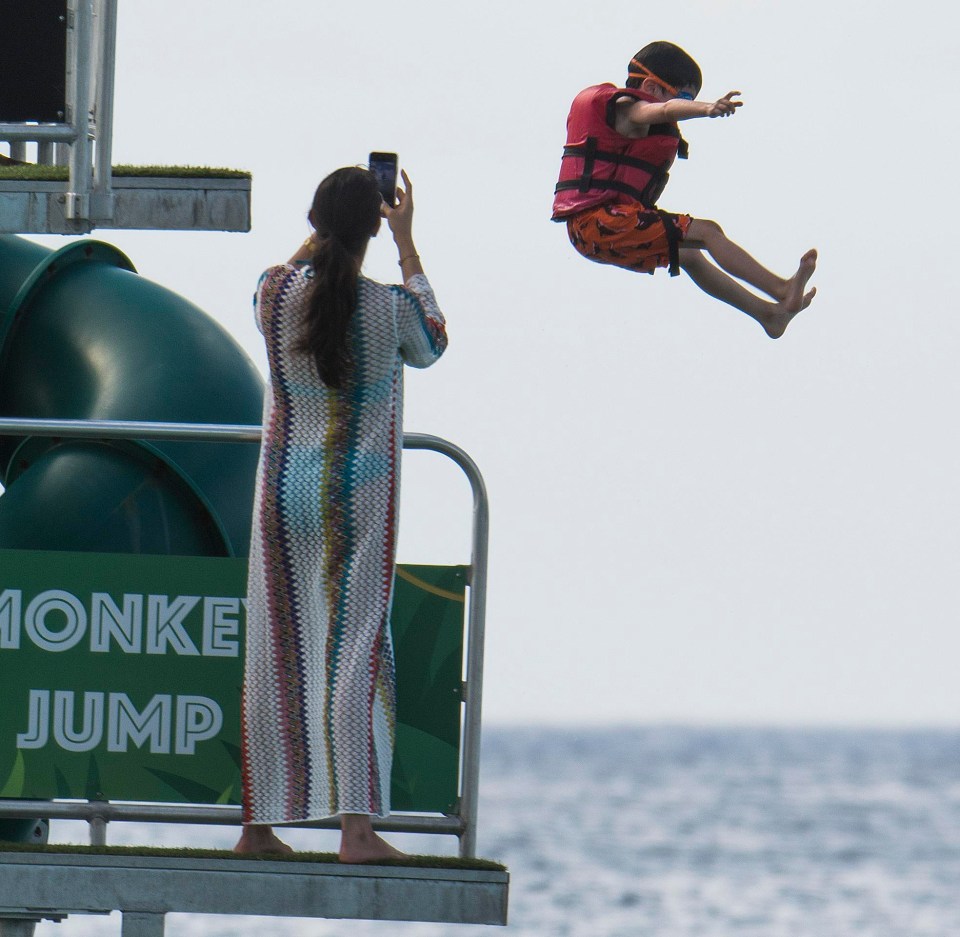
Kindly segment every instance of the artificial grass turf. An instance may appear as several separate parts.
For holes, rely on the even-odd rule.
[[[66,844],[54,844],[38,845],[0,841],[0,853],[13,852],[56,855],[61,854],[120,857],[145,857],[191,859],[220,859],[301,862],[340,864],[336,853],[314,852],[297,852],[290,854],[239,855],[230,850],[217,849],[175,848],[140,846],[93,846]],[[504,865],[485,859],[442,856],[425,856],[413,855],[401,860],[384,860],[370,865],[427,868],[458,869],[477,871],[508,871]]]
[[[251,173],[247,171],[216,167],[178,166],[140,166],[121,165],[112,167],[113,178],[132,177],[165,178],[178,178],[251,179]],[[68,167],[31,164],[25,165],[0,165],[0,180],[29,181],[66,181],[69,177]]]

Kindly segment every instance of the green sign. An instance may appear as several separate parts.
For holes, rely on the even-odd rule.
[[[240,798],[239,733],[245,614],[246,562],[236,559],[0,550],[0,798],[68,798],[134,801],[237,804]],[[397,739],[392,780],[392,809],[455,813],[458,788],[465,571],[464,567],[401,566],[397,568],[393,618],[398,690]]]

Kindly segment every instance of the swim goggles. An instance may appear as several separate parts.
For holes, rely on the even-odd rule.
[[[651,80],[670,94],[672,97],[687,100],[694,100],[694,95],[686,91],[679,91],[678,89],[666,82],[654,73],[646,66],[641,63],[634,57],[630,62],[628,68],[628,75]]]

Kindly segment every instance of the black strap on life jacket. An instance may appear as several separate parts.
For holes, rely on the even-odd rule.
[[[668,181],[670,175],[661,167],[642,159],[597,149],[597,139],[589,136],[583,145],[568,145],[563,148],[563,158],[580,158],[584,163],[580,176],[576,179],[558,182],[555,187],[555,193],[575,189],[582,193],[592,190],[616,191],[627,195],[649,208],[655,208],[657,201]],[[642,190],[618,180],[593,178],[596,161],[639,169],[651,176]]]
[[[668,244],[668,267],[670,276],[678,276],[680,271],[679,256],[679,247],[682,237],[680,230],[671,214],[662,210],[656,210],[663,224]]]

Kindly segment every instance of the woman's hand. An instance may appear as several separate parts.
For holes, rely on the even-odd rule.
[[[393,207],[383,204],[381,210],[392,232],[398,250],[399,262],[405,281],[415,274],[424,273],[412,236],[413,202],[413,187],[405,171],[400,170],[405,189],[397,187],[397,204]]]
[[[396,243],[400,248],[403,241],[406,246],[412,246],[412,225],[414,204],[413,199],[413,187],[405,171],[401,169],[401,175],[405,188],[397,187],[396,192],[397,204],[393,207],[383,204],[381,210],[382,215],[386,218]]]

